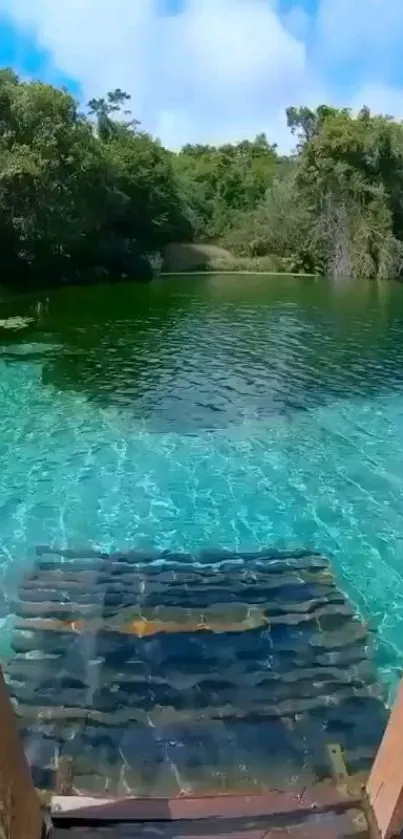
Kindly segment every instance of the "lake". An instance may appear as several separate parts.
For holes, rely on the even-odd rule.
[[[34,316],[31,326],[18,332],[0,329],[0,564],[3,577],[3,653],[7,648],[10,604],[20,572],[32,562],[37,544],[122,550],[136,547],[192,551],[212,547],[242,549],[309,547],[331,556],[338,583],[377,632],[377,656],[384,678],[393,685],[403,661],[403,288],[397,284],[331,284],[323,281],[285,277],[215,276],[162,279],[154,283],[66,289],[35,297],[8,297],[2,301],[1,316]]]

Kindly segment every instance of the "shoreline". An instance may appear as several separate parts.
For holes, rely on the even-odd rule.
[[[264,276],[289,277],[298,278],[319,278],[318,274],[297,273],[289,272],[284,272],[264,271],[258,270],[254,271],[250,270],[205,270],[203,271],[174,271],[160,272],[156,278],[162,277],[185,276],[190,276],[231,275],[244,275],[255,276],[259,275]]]

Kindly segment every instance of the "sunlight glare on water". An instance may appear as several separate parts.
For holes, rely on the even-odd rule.
[[[108,550],[153,547],[191,551],[206,547],[256,549],[264,547],[313,547],[331,557],[338,583],[379,633],[378,659],[386,679],[394,679],[403,659],[403,288],[391,283],[383,287],[356,285],[337,290],[324,283],[283,278],[177,278],[154,284],[66,290],[51,294],[48,309],[41,320],[17,334],[2,331],[0,362],[0,556],[5,596],[0,608],[4,621],[20,570],[31,563],[37,544],[77,547],[96,546]],[[10,314],[29,314],[35,302],[30,297],[5,301]]]

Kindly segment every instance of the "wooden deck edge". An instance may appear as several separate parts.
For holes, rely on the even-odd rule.
[[[16,721],[9,698],[1,667],[0,665],[0,836],[6,839],[40,839],[43,829],[43,818],[20,739]]]
[[[201,823],[189,822],[185,821],[173,826],[171,822],[137,823],[135,827],[135,839],[150,839],[150,835],[164,839],[201,839],[369,839],[370,835],[367,821],[360,810],[350,810],[342,814],[333,814],[329,817],[306,819],[300,823],[268,825],[268,819],[226,819],[218,821],[214,819],[207,819]],[[68,839],[106,839],[110,837],[117,839],[128,839],[129,835],[125,824],[106,825],[92,824],[90,829],[85,825],[53,825],[49,839],[66,839],[68,831]]]
[[[57,821],[64,820],[117,821],[149,822],[164,821],[197,820],[212,818],[272,817],[334,812],[341,812],[356,807],[360,808],[362,803],[362,790],[341,790],[329,784],[319,784],[314,787],[291,791],[273,790],[263,794],[237,795],[226,795],[198,797],[185,796],[174,798],[100,798],[88,796],[52,795],[50,802],[50,813]]]
[[[402,677],[394,705],[371,771],[366,787],[367,803],[378,830],[379,836],[383,839],[389,839],[400,834],[403,824],[403,679]]]

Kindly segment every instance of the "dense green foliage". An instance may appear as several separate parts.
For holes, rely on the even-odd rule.
[[[2,283],[21,285],[78,281],[89,282],[104,278],[150,274],[149,252],[157,251],[171,239],[192,236],[190,224],[182,211],[182,202],[172,164],[171,155],[146,133],[138,131],[136,123],[120,121],[121,107],[126,101],[126,95],[119,91],[109,94],[107,100],[92,101],[89,108],[95,116],[95,122],[79,113],[76,103],[68,93],[40,83],[21,83],[11,71],[2,71],[0,78],[0,235],[2,243]]]
[[[250,213],[245,213],[243,219],[228,233],[228,240],[240,253],[273,253],[289,258],[296,267],[337,276],[356,276],[381,278],[401,276],[403,265],[403,125],[388,117],[372,116],[365,107],[355,118],[347,109],[338,110],[322,106],[314,112],[306,108],[287,110],[288,125],[298,138],[297,154],[289,163],[284,177],[275,177],[268,186],[263,201]]]
[[[118,89],[88,103],[87,114],[81,113],[75,100],[66,92],[38,82],[22,82],[11,70],[0,71],[0,233],[2,244],[2,284],[26,286],[150,276],[166,245],[173,242],[212,242],[230,249],[235,260],[273,262],[286,269],[381,278],[401,275],[403,263],[403,125],[388,117],[374,116],[364,107],[356,118],[349,111],[322,106],[315,111],[305,108],[288,108],[288,125],[296,137],[296,153],[282,158],[263,133],[253,140],[219,146],[187,145],[178,154],[166,149],[131,117],[128,94]]]

